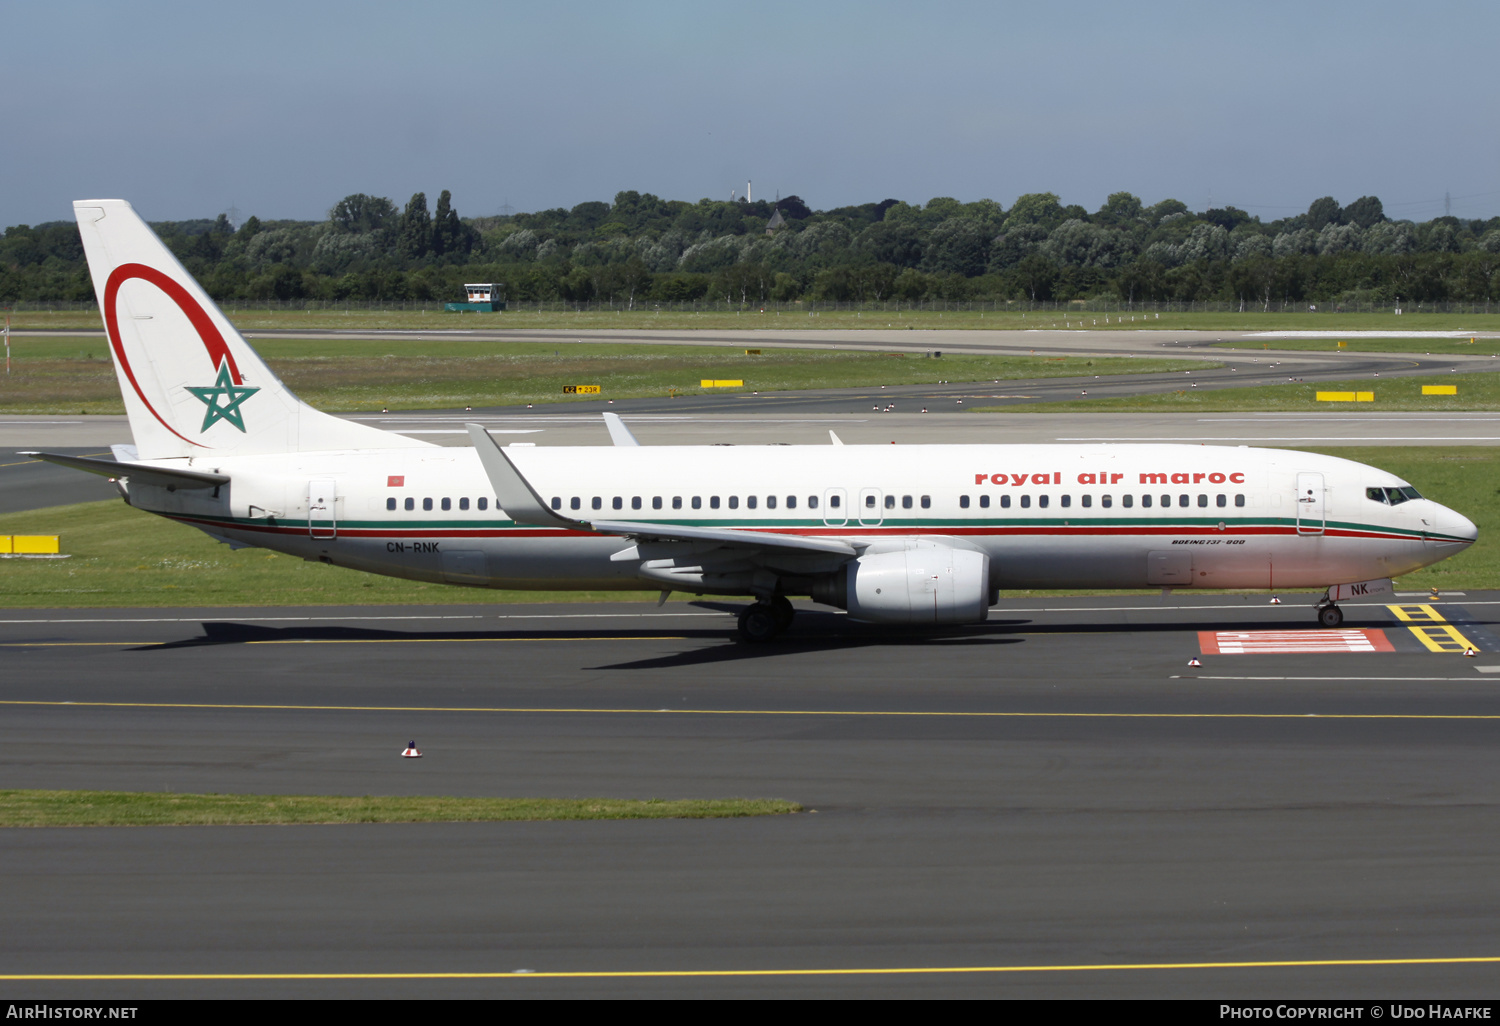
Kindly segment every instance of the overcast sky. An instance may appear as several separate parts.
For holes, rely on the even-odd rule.
[[[1500,214],[1500,98],[1493,58],[1500,4],[1489,2],[1188,2],[746,1],[344,2],[261,0],[244,4],[0,0],[5,43],[0,71],[0,226],[70,218],[73,198],[126,197],[151,221],[209,217],[235,206],[243,217],[316,219],[346,193],[407,197],[449,188],[463,216],[573,205],[631,188],[673,199],[726,198],[752,178],[756,197],[797,194],[816,209],[883,199],[992,198],[1008,207],[1019,194],[1047,190],[1093,211],[1111,191],[1128,190],[1150,203],[1173,196],[1197,210],[1233,204],[1267,220],[1304,210],[1315,197],[1379,195],[1389,216],[1423,220],[1443,213],[1445,191],[1458,217]]]

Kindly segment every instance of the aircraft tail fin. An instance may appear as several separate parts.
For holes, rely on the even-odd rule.
[[[142,459],[376,448],[426,447],[430,444],[331,416],[305,405],[275,376],[183,266],[125,200],[75,200],[75,212],[136,447]]]

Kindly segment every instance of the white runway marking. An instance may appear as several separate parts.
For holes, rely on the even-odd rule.
[[[1240,338],[1279,339],[1358,338],[1453,339],[1459,338],[1498,337],[1493,333],[1464,330],[1408,330],[1404,331],[1382,330],[1338,331],[1326,330],[1310,330],[1306,331],[1275,331],[1247,333]]]
[[[1199,631],[1202,655],[1363,653],[1393,650],[1383,631],[1354,629],[1336,630],[1301,629],[1277,631]]]
[[[1106,436],[1084,437],[1058,437],[1055,441],[1064,442],[1202,442],[1206,441],[1247,442],[1353,441],[1389,441],[1412,442],[1449,441],[1471,442],[1484,441],[1500,441],[1500,436],[1425,436],[1419,435],[1385,436],[1329,436],[1321,434],[1296,436],[1217,436],[1199,435],[1177,436]]]
[[[351,417],[345,419],[383,423],[434,423],[451,422],[502,423],[519,422],[580,423],[597,424],[601,423],[599,414],[584,416],[561,415],[459,416]],[[666,415],[658,416],[622,414],[622,420],[633,423],[661,422],[668,423],[702,422],[727,423],[780,424],[827,423],[831,424],[866,423],[868,418],[823,417],[795,419],[773,418],[759,418],[695,417],[683,415]]]
[[[1393,419],[1390,414],[1376,415],[1327,413],[1315,415],[1277,415],[1278,419],[1273,423],[1282,424],[1298,422],[1319,423],[1372,420],[1377,421],[1389,421]],[[1500,421],[1500,417],[1486,414],[1473,416],[1399,416],[1399,423],[1430,422],[1455,423],[1470,423]],[[1269,423],[1262,417],[1201,417],[1195,419],[1200,423]]]
[[[1385,677],[1351,676],[1334,677],[1324,676],[1278,676],[1172,675],[1171,679],[1242,681],[1357,682],[1475,682],[1476,678],[1468,677]]]

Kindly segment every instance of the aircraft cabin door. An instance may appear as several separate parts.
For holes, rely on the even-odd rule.
[[[1296,487],[1297,531],[1299,535],[1320,535],[1324,533],[1326,517],[1324,477],[1321,473],[1299,472],[1296,479]]]
[[[323,540],[337,538],[336,506],[336,482],[332,480],[310,480],[308,487],[308,523],[310,538]]]

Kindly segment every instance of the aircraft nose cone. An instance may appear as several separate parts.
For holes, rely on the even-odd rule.
[[[1468,545],[1477,540],[1477,526],[1465,516],[1447,507],[1439,507],[1436,527],[1438,532],[1444,536],[1444,540],[1457,539],[1459,544]]]

